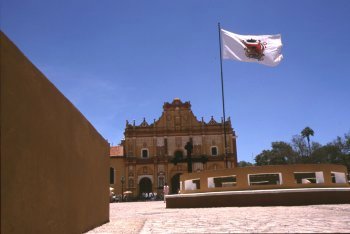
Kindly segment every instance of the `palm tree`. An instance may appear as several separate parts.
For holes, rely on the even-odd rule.
[[[304,128],[301,132],[302,137],[305,138],[305,136],[308,142],[309,154],[309,157],[311,152],[310,141],[310,136],[314,136],[314,131],[309,127],[305,127],[307,128]]]

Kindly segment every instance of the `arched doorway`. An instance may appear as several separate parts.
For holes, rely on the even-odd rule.
[[[179,189],[180,189],[180,175],[183,173],[178,173],[174,175],[171,179],[171,194],[177,194]]]
[[[149,178],[145,177],[141,179],[139,183],[139,192],[141,196],[142,194],[143,193],[151,193],[152,191],[152,182]]]

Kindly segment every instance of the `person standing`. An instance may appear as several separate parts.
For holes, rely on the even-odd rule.
[[[169,185],[168,187],[167,183],[165,183],[163,188],[163,192],[164,196],[163,194],[164,198],[164,203],[166,201],[165,198],[165,196],[169,194]]]

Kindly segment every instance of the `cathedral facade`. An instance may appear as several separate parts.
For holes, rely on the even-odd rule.
[[[224,121],[216,122],[213,117],[207,123],[202,119],[198,120],[192,112],[190,102],[183,102],[179,99],[175,99],[170,103],[166,102],[163,106],[163,113],[159,119],[149,123],[144,119],[142,123],[138,125],[127,122],[124,134],[125,138],[122,142],[120,146],[111,146],[110,160],[111,164],[110,171],[110,184],[114,189],[116,194],[120,194],[126,191],[133,196],[137,197],[144,193],[155,193],[160,194],[165,183],[169,185],[170,189],[170,193],[177,193],[179,189],[179,176],[183,173],[188,172],[190,166],[193,173],[208,170],[215,170],[236,167],[237,163],[236,136],[229,119],[225,121],[226,137],[224,133]],[[192,154],[188,158],[188,151],[184,148],[190,141]],[[226,139],[226,154],[225,151],[225,137]],[[188,163],[190,158],[191,164]]]

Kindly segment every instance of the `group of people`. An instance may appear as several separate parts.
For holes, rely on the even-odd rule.
[[[113,191],[110,196],[110,202],[118,202],[122,201],[123,198],[123,201],[129,201],[129,196],[125,195],[125,194],[123,195],[119,194],[115,194]]]
[[[165,196],[169,194],[169,187],[167,183],[165,183],[163,187],[163,194],[160,194],[158,197],[157,193],[152,193],[154,192],[148,193],[142,193],[140,197],[141,200],[154,200],[163,199],[165,203]]]
[[[169,195],[169,187],[167,183],[165,183],[163,187],[163,196],[158,197],[157,193],[142,193],[141,197],[141,200],[158,200],[157,198],[163,199],[161,198],[163,197],[164,202],[166,201],[165,198],[166,195]],[[110,194],[110,202],[120,202],[122,199],[122,195],[120,194],[116,195],[115,193],[111,191]],[[123,197],[123,201],[127,201],[128,199],[128,198],[125,194]]]
[[[158,196],[158,194],[156,193],[151,192],[149,193],[145,193],[145,192],[141,194],[140,197],[141,200],[157,200]]]

